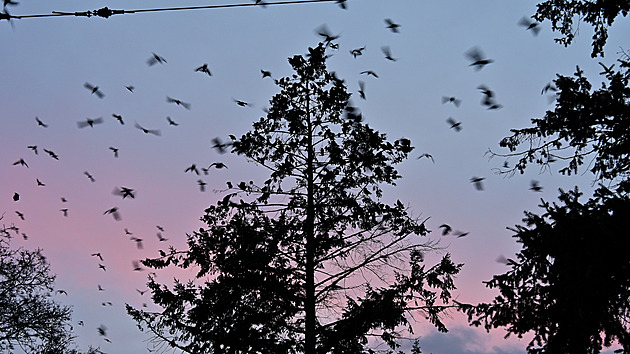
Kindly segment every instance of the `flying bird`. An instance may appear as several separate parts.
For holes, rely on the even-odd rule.
[[[462,129],[461,124],[463,123],[459,122],[456,122],[452,117],[448,117],[446,121],[450,126],[450,128],[455,130],[456,132],[460,132]]]
[[[84,175],[86,175],[88,179],[92,182],[95,182],[95,180],[91,174],[89,172],[85,171],[84,170]]]
[[[484,188],[482,181],[486,178],[482,177],[475,177],[473,176],[470,180],[471,184],[472,182],[474,186],[477,190],[482,191]]]
[[[478,71],[480,70],[486,65],[494,62],[494,60],[486,58],[484,58],[484,56],[481,50],[477,47],[473,47],[468,51],[465,54],[469,59],[472,63],[468,66],[472,66]]]
[[[50,157],[56,160],[59,160],[59,156],[54,152],[52,150],[44,149],[42,150],[47,153]]]
[[[248,106],[252,105],[250,103],[240,100],[234,99],[233,97],[233,101],[238,105],[242,107]]]
[[[136,289],[136,290],[142,297],[148,290],[149,289],[142,290]]]
[[[100,263],[99,262],[98,267],[104,271],[106,271],[106,267],[102,264]]]
[[[126,187],[122,187],[114,189],[113,194],[116,195],[122,196],[122,199],[125,199],[127,197],[131,197],[129,198],[135,199],[135,197],[134,190]]]
[[[67,217],[68,215],[68,208],[65,208],[58,210],[61,211],[64,217]]]
[[[185,108],[189,110],[190,110],[191,104],[189,103],[182,102],[181,100],[173,98],[167,96],[166,100],[170,103],[175,103],[176,105],[180,105]]]
[[[114,153],[114,157],[117,158],[118,158],[119,155],[118,154],[119,149],[114,147],[111,147],[110,145],[109,149]]]
[[[457,97],[450,96],[452,97],[442,96],[442,104],[448,103],[452,103],[457,107],[459,107],[461,103],[461,100],[456,98]]]
[[[535,192],[542,192],[543,187],[539,185],[539,181],[533,180],[532,179],[530,183],[530,187],[529,189]]]
[[[136,244],[137,249],[143,249],[143,242],[142,244],[143,239],[138,238],[134,237],[132,237],[129,239],[137,243]]]
[[[142,271],[143,269],[140,265],[140,263],[138,261],[134,260],[132,262],[133,270],[136,271]]]
[[[44,186],[46,185],[37,178],[36,180],[37,184],[37,186]]]
[[[93,85],[87,82],[85,82],[83,86],[87,89],[91,91],[91,94],[95,94],[98,97],[102,99],[105,95],[100,91],[98,86]]]
[[[169,124],[169,125],[173,126],[177,126],[180,125],[176,122],[172,120],[170,116],[167,116],[166,118]]]
[[[125,85],[125,87],[129,92],[133,93],[135,88],[134,86],[130,85]]]
[[[169,240],[163,237],[161,232],[157,232],[156,234],[158,238],[159,242],[163,242]]]
[[[142,131],[146,134],[152,134],[156,136],[160,136],[161,134],[160,130],[155,130],[147,129],[141,126],[136,122],[135,125],[136,128]]]
[[[97,257],[101,260],[99,261],[103,261],[103,260],[102,256],[100,252],[95,253],[91,254],[92,257]]]
[[[442,235],[444,236],[450,233],[452,230],[451,226],[447,224],[443,224],[438,227],[442,229]]]
[[[29,167],[28,165],[23,158],[20,158],[19,160],[13,163],[13,165],[19,165],[17,164],[24,166],[28,168]]]
[[[113,117],[119,121],[121,125],[124,125],[123,117],[120,115],[116,114],[112,114],[112,118]]]
[[[16,191],[13,196],[13,200],[17,202],[18,200],[19,202],[20,196]]]
[[[365,86],[365,82],[361,81],[358,81],[359,87],[359,88],[358,92],[361,98],[365,100],[366,98],[366,96],[364,90]]]
[[[160,226],[161,225],[156,225],[156,227],[159,231],[163,232],[165,231],[164,227]]]
[[[420,159],[425,157],[429,159],[434,163],[435,163],[434,159],[432,155],[428,153],[424,153],[420,155],[417,159]]]
[[[38,153],[38,149],[37,145],[30,145],[26,147],[30,149],[37,155]]]
[[[315,30],[318,35],[323,38],[326,45],[327,46],[331,44],[331,42],[339,38],[341,36],[339,35],[332,35],[331,32],[325,24],[319,27]]]
[[[223,154],[227,152],[227,147],[232,145],[230,144],[232,143],[223,143],[220,138],[216,137],[212,139],[212,143],[215,145],[211,146],[216,149],[221,154]]]
[[[397,61],[397,59],[392,57],[391,54],[390,47],[388,46],[382,46],[381,49],[385,56],[385,59],[392,61]]]
[[[272,75],[270,71],[263,70],[261,69],[260,71],[262,75],[262,77],[263,79],[267,77],[272,77]]]
[[[94,127],[95,124],[99,124],[103,123],[103,118],[101,117],[93,119],[87,117],[86,121],[81,121],[77,122],[78,129],[79,128],[83,128],[88,126],[93,127]]]
[[[41,127],[47,128],[48,126],[48,125],[44,123],[37,117],[35,117],[36,123],[37,121],[38,126],[43,126]]]
[[[357,56],[361,56],[362,55],[364,50],[365,50],[366,46],[363,46],[363,47],[350,50],[350,54],[356,59]]]
[[[205,192],[205,187],[207,184],[207,183],[200,179],[197,182],[200,190],[201,192]]]
[[[197,72],[201,72],[207,74],[208,76],[212,76],[212,74],[209,69],[208,66],[208,64],[204,63],[202,66],[198,67],[193,71]]]
[[[193,172],[197,175],[199,175],[199,172],[196,166],[196,164],[192,164],[192,165],[188,167],[185,169],[185,173],[189,172]]]
[[[19,211],[15,211],[16,215],[17,214],[20,219],[24,221],[25,219],[24,214]]]
[[[162,57],[156,54],[157,53],[152,53],[152,57],[150,57],[147,61],[147,65],[152,66],[158,63],[162,64],[167,62],[166,61],[163,57]]]
[[[104,212],[104,215],[111,214],[116,221],[120,221],[121,219],[120,213],[118,211],[118,207],[114,207],[109,209]]]
[[[399,29],[400,25],[396,23],[394,23],[391,19],[387,18],[384,20],[387,26],[385,27],[391,30],[391,32],[395,33],[399,33]]]
[[[525,27],[526,30],[531,30],[534,35],[537,36],[540,31],[540,23],[533,21],[526,17],[523,17],[518,23],[520,26]]]
[[[378,78],[378,76],[375,72],[370,70],[368,70],[360,72],[360,74],[365,74],[369,76],[371,75],[372,76],[376,78]]]

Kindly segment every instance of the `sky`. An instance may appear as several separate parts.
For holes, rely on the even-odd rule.
[[[522,128],[554,106],[551,99],[540,90],[558,74],[573,75],[577,64],[593,82],[601,82],[599,60],[608,65],[615,63],[619,47],[628,48],[629,23],[620,18],[610,31],[605,58],[590,59],[591,27],[582,25],[574,44],[566,48],[554,42],[549,23],[543,23],[538,36],[517,23],[535,12],[535,1],[479,1],[349,0],[345,10],[332,2],[113,15],[110,19],[79,17],[28,18],[0,23],[0,142],[0,211],[5,226],[16,225],[28,238],[14,237],[13,247],[42,248],[56,276],[56,286],[69,294],[55,296],[59,302],[73,306],[73,321],[78,347],[96,346],[108,353],[147,353],[150,335],[140,332],[125,311],[124,303],[158,311],[144,291],[149,270],[133,271],[133,261],[153,256],[170,245],[183,250],[187,234],[200,227],[203,210],[220,199],[227,180],[266,180],[265,171],[237,156],[223,155],[212,149],[212,138],[243,134],[264,114],[263,109],[278,89],[270,78],[262,78],[261,69],[271,72],[274,79],[292,74],[286,58],[305,53],[322,39],[317,34],[324,24],[332,34],[341,35],[327,67],[345,81],[366,122],[392,139],[410,138],[416,149],[398,169],[404,178],[394,187],[385,187],[385,200],[402,200],[418,216],[429,217],[427,226],[456,262],[466,264],[456,280],[455,297],[462,302],[490,301],[496,294],[481,282],[508,270],[496,258],[513,256],[519,249],[508,228],[520,223],[526,210],[540,213],[540,200],[556,201],[558,188],[592,190],[590,174],[567,177],[532,166],[522,175],[507,176],[495,173],[505,159],[488,159],[487,150],[504,153],[497,143],[514,128]],[[462,315],[454,314],[445,321],[451,332],[442,335],[421,319],[414,325],[424,353],[523,353],[528,340],[503,339],[503,332],[468,327]],[[10,9],[13,15],[42,14],[94,10],[106,6],[112,9],[134,9],[231,4],[240,2],[207,0],[143,1],[59,1],[25,0]],[[475,71],[465,54],[474,47],[495,62]],[[488,110],[483,104],[479,84],[494,90],[500,109]],[[192,271],[157,271],[157,280],[192,279]],[[193,164],[205,168],[215,161],[228,166],[199,176],[184,171]],[[444,223],[469,234],[464,238],[442,237],[438,226]],[[136,198],[124,198],[112,192],[121,187],[133,188]],[[78,123],[102,117],[102,123],[80,128]],[[483,176],[483,190],[477,190],[469,179]],[[400,25],[398,34],[386,28],[386,18]],[[120,221],[103,213],[114,207],[119,208]],[[155,53],[166,61],[149,66],[147,62]],[[381,47],[388,46],[396,62],[385,59]],[[167,101],[167,96],[190,104],[190,109]],[[457,97],[462,104],[442,103],[442,97]],[[458,133],[446,121],[450,117],[462,125]],[[146,134],[134,127],[136,123],[161,135]],[[353,59],[350,50],[365,47],[364,54]],[[529,189],[533,179],[544,188],[539,193]],[[107,328],[108,343],[96,331],[102,325]],[[358,96],[359,81],[364,81],[365,101]],[[206,63],[211,75],[194,70]],[[201,193],[197,180],[207,182],[206,191]],[[55,152],[59,159],[52,159],[43,149]],[[143,239],[141,250],[131,237]],[[378,78],[359,73],[374,70]],[[22,158],[30,166],[13,165]],[[15,192],[21,194],[18,203],[11,200]],[[125,124],[120,124],[112,115],[121,115]],[[94,95],[84,84],[99,88]],[[38,155],[27,146],[38,146]],[[418,158],[426,152],[434,158]],[[238,106],[236,99],[250,104]],[[48,126],[39,126],[35,117]]]

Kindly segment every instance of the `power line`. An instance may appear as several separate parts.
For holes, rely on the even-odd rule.
[[[104,7],[100,9],[77,12],[67,12],[53,11],[49,14],[16,15],[12,15],[7,12],[5,7],[5,12],[0,12],[0,20],[22,19],[31,18],[58,17],[70,16],[83,17],[97,17],[108,18],[113,15],[124,14],[129,14],[151,12],[166,12],[171,11],[194,10],[211,9],[226,8],[245,7],[260,6],[279,5],[300,4],[324,2],[336,2],[344,9],[346,0],[295,0],[293,1],[263,2],[259,1],[252,3],[225,4],[219,5],[192,6],[184,7],[157,8],[128,10],[117,10]]]

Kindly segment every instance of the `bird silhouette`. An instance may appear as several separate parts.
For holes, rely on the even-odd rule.
[[[48,125],[44,123],[37,117],[35,117],[36,123],[37,121],[38,126],[43,126],[41,127],[47,128],[48,126]]]
[[[103,123],[103,118],[101,117],[93,119],[87,117],[86,121],[81,121],[77,122],[77,126],[80,128],[84,128],[88,126],[93,127],[94,127],[95,124],[99,124]]]
[[[13,199],[13,200],[17,202],[18,200],[19,202],[20,196],[17,192],[16,192],[14,192]]]
[[[359,56],[363,55],[363,52],[366,48],[366,46],[364,46],[360,48],[357,48],[350,50],[350,54],[356,59],[358,55]]]
[[[13,165],[20,165],[24,166],[28,168],[29,167],[28,165],[23,158],[20,158],[19,160],[13,163]]]
[[[424,153],[420,155],[417,159],[420,159],[425,157],[432,161],[434,163],[435,163],[434,159],[432,155],[428,153]]]
[[[167,96],[166,100],[170,103],[174,103],[177,105],[179,105],[189,110],[190,110],[191,104],[189,103],[182,102],[181,100],[173,98]]]
[[[99,284],[97,284],[97,287],[98,291],[103,292],[101,291],[105,291],[103,287]]]
[[[530,187],[529,189],[535,192],[542,192],[543,187],[539,185],[539,181],[533,180],[532,179],[530,183]]]
[[[119,121],[121,125],[124,125],[124,123],[122,115],[114,114],[112,114],[112,118],[113,117]]]
[[[124,231],[126,235],[131,235],[134,233],[130,232],[127,228],[124,228]]]
[[[330,30],[328,29],[327,25],[323,24],[315,30],[316,34],[323,38],[324,42],[325,42],[326,46],[328,46],[334,41],[340,37],[340,35],[332,35]]]
[[[531,30],[534,35],[537,36],[540,31],[540,23],[533,21],[526,17],[524,17],[519,20],[518,24],[523,27],[527,30]]]
[[[358,92],[361,98],[365,100],[366,98],[364,88],[365,90],[365,83],[362,81],[358,81],[359,87],[359,88]]]
[[[116,195],[122,196],[122,199],[125,199],[127,197],[131,197],[129,198],[135,199],[135,197],[134,190],[126,187],[122,187],[114,189],[113,194]]]
[[[162,64],[167,62],[166,61],[163,57],[162,57],[156,54],[157,53],[152,53],[152,56],[146,61],[147,63],[147,65],[152,66],[158,63]]]
[[[64,208],[60,209],[60,210],[65,218],[66,217],[68,216],[68,208]]]
[[[196,166],[196,164],[192,164],[192,165],[188,167],[185,169],[185,173],[189,172],[193,172],[197,175],[199,175],[199,172]]]
[[[385,27],[391,30],[391,32],[395,33],[399,33],[399,29],[400,25],[396,23],[394,23],[391,19],[387,18],[384,20],[387,26]]]
[[[450,96],[452,97],[442,96],[442,104],[448,103],[452,103],[457,107],[459,107],[461,103],[461,100],[456,98],[457,97]]]
[[[204,63],[202,66],[198,67],[193,71],[197,72],[201,72],[207,74],[208,76],[212,76],[212,74],[208,67],[208,64]]]
[[[132,262],[133,270],[136,271],[142,271],[143,269],[140,265],[140,263],[138,261],[134,260]]]
[[[392,57],[391,55],[391,51],[389,46],[382,46],[381,49],[384,55],[385,55],[385,59],[392,61],[397,61],[397,59]]]
[[[481,50],[477,47],[473,47],[468,51],[464,54],[469,58],[469,60],[473,62],[468,66],[472,66],[478,71],[480,70],[486,65],[494,62],[494,60],[485,58]]]
[[[52,150],[44,149],[42,150],[47,153],[50,157],[56,160],[59,160],[59,156],[54,152]]]
[[[156,130],[147,129],[141,126],[136,122],[135,125],[136,128],[140,130],[146,134],[152,134],[156,136],[160,136],[161,134],[160,130],[154,129]]]
[[[148,290],[149,289],[142,290],[136,289],[136,290],[142,297]]]
[[[104,271],[106,271],[106,267],[102,264],[100,263],[99,262],[98,267]]]
[[[98,97],[102,99],[105,95],[100,91],[98,86],[93,85],[87,82],[85,82],[83,86],[87,89],[91,91],[91,94],[95,94]]]
[[[24,221],[25,219],[24,214],[19,211],[15,211],[15,212],[18,216],[20,219]],[[16,232],[17,234],[17,231]]]
[[[370,75],[376,78],[380,77],[375,73],[376,72],[369,70],[364,71],[360,72],[360,74],[364,74],[370,76]]]
[[[89,172],[85,171],[84,170],[84,175],[86,175],[88,179],[92,182],[95,182],[95,180],[91,174]]]
[[[114,153],[114,157],[117,158],[118,158],[119,154],[118,155],[119,150],[118,148],[112,147],[110,145],[109,149]]]
[[[37,145],[30,145],[26,147],[30,149],[37,155],[38,155],[38,149]]]
[[[161,232],[157,232],[156,234],[158,238],[159,242],[163,242],[169,240],[166,238],[164,238]]]
[[[459,238],[464,237],[468,235],[469,233],[470,232],[466,232],[458,231],[458,230],[453,233],[457,238]]]
[[[165,231],[164,227],[160,226],[161,225],[156,225],[156,227],[159,231],[163,232]]]
[[[172,120],[170,116],[167,116],[166,118],[169,124],[169,125],[173,126],[177,126],[180,125],[176,122]]]
[[[120,221],[121,219],[121,218],[118,207],[112,207],[104,212],[104,215],[111,214],[116,221]]]
[[[107,335],[107,328],[106,326],[101,324],[97,329],[98,334],[101,336],[106,337]]]
[[[263,70],[261,69],[260,71],[262,75],[262,77],[263,79],[267,77],[272,77],[272,75],[270,71]]]
[[[472,177],[470,180],[471,184],[472,182],[474,186],[477,190],[481,191],[485,189],[484,188],[482,181],[486,178],[482,177]]]
[[[216,137],[212,139],[212,143],[215,145],[211,146],[216,149],[221,154],[225,154],[227,151],[227,147],[231,146],[231,143],[223,143],[220,138]]]
[[[207,184],[207,183],[200,179],[197,182],[200,190],[201,192],[205,192],[205,187]]]
[[[233,101],[238,105],[242,107],[248,106],[252,105],[249,103],[241,100],[235,99],[233,97]]]
[[[447,224],[443,224],[438,227],[442,229],[442,236],[448,235],[452,230],[451,226]]]
[[[553,85],[554,84],[550,82],[546,84],[541,91],[541,95],[547,93],[549,91],[557,91],[557,88]]]
[[[450,128],[455,130],[456,132],[460,132],[462,129],[461,124],[463,123],[459,122],[456,122],[452,117],[448,117],[446,121],[450,126]]]
[[[133,93],[135,88],[134,86],[130,85],[125,85],[125,87],[129,92]]]
[[[143,239],[137,238],[135,237],[131,237],[130,240],[134,241],[136,244],[137,249],[143,249],[143,242],[142,244]]]
[[[37,184],[37,186],[47,186],[37,178],[36,180]]]

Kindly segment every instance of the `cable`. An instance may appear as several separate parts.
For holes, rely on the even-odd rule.
[[[245,7],[258,6],[278,5],[299,4],[336,1],[343,8],[346,0],[296,0],[292,1],[265,2],[230,4],[198,6],[161,8],[126,10],[116,10],[105,7],[100,9],[78,12],[66,12],[54,11],[50,14],[16,15],[11,15],[7,12],[0,12],[0,20],[6,19],[7,20],[15,19],[36,18],[52,17],[75,16],[90,17],[94,16],[99,17],[108,18],[113,15],[122,14],[128,14],[150,12],[162,12],[188,10],[214,9],[221,8]]]

